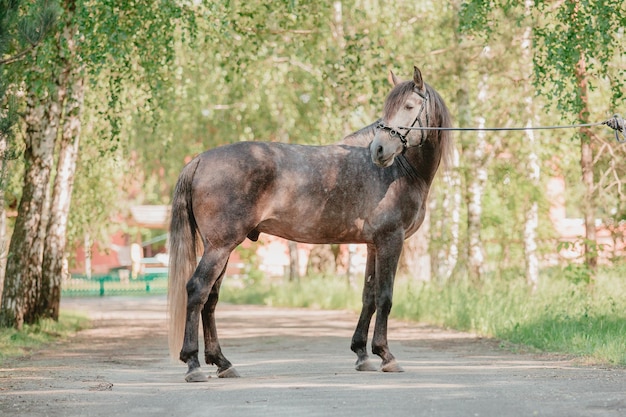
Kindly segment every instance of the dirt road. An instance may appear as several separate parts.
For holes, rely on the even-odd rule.
[[[349,349],[350,339],[357,318],[353,313],[341,311],[320,311],[218,305],[218,326],[224,352],[242,374],[240,379],[211,379],[206,383],[184,383],[185,364],[170,361],[166,348],[165,297],[136,298],[65,299],[62,308],[86,311],[94,321],[94,327],[80,333],[70,340],[23,359],[9,361],[0,371],[0,416],[88,416],[92,417],[131,416],[138,417],[169,416],[343,416],[383,417],[392,416],[626,416],[626,370],[578,366],[566,359],[542,355],[514,354],[499,348],[497,343],[468,335],[410,323],[392,322],[389,332],[391,348],[406,372],[400,374],[358,373],[352,367],[355,357]],[[215,368],[204,368],[212,374]]]

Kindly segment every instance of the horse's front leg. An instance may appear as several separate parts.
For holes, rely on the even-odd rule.
[[[199,327],[200,313],[208,299],[212,288],[225,266],[228,258],[228,254],[220,256],[217,252],[209,253],[205,252],[196,269],[186,286],[187,294],[186,319],[183,345],[180,354],[180,360],[184,362],[189,366],[185,378],[187,382],[205,382],[208,378],[200,371],[200,364],[198,358],[198,331]]]
[[[387,336],[388,317],[392,306],[393,288],[396,271],[404,239],[404,235],[401,231],[389,236],[388,234],[376,248],[376,316],[374,333],[372,343],[372,352],[382,358],[381,370],[385,372],[403,372],[403,370],[397,363],[394,357],[389,350]]]
[[[375,294],[376,294],[375,281],[376,252],[373,246],[368,246],[364,285],[362,299],[362,308],[358,322],[351,343],[351,350],[356,353],[357,357],[355,368],[358,371],[376,371],[377,367],[370,361],[367,351],[367,340],[369,328],[372,316],[376,309]]]
[[[224,269],[215,283],[212,288],[207,301],[202,311],[203,330],[205,345],[205,360],[208,365],[214,364],[218,367],[217,372],[219,378],[233,378],[241,376],[232,365],[230,361],[223,355],[219,342],[215,321],[215,310],[219,297],[219,293],[222,281],[225,273],[226,267]]]

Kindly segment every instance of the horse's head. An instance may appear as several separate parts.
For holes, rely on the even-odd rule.
[[[446,109],[446,117],[442,117],[437,106],[433,106],[433,99],[438,104],[441,99],[435,91],[424,83],[420,70],[414,66],[413,80],[401,82],[391,72],[391,76],[394,87],[387,98],[384,107],[384,114],[377,126],[376,134],[370,146],[372,161],[382,167],[387,167],[393,164],[395,157],[411,147],[422,146],[425,140],[439,136],[440,132],[406,128],[440,126],[444,125],[443,119],[449,120]]]

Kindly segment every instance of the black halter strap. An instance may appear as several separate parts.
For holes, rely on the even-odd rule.
[[[427,102],[429,98],[429,94],[414,89],[414,92],[420,96],[423,100],[417,115],[410,127],[406,129],[406,131],[403,135],[398,129],[400,128],[393,128],[380,121],[376,126],[377,129],[388,131],[391,137],[398,137],[403,146],[403,154],[409,147],[408,142],[406,138],[409,133],[417,122],[420,128],[424,127],[421,120],[422,113],[425,113],[426,127],[429,127],[429,116],[427,107]],[[421,147],[428,133],[423,129],[421,129],[421,133],[420,142],[417,146]]]

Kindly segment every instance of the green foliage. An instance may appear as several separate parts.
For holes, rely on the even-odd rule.
[[[27,2],[12,0],[1,0],[0,5],[0,65],[14,62],[20,59],[27,53],[38,46],[54,28],[60,11],[57,2],[42,0]]]
[[[475,125],[481,116],[489,126],[520,126],[526,97],[535,93],[521,87],[526,77],[519,54],[521,27],[530,24],[537,29],[536,48],[540,52],[549,47],[540,38],[561,19],[548,4],[538,0],[531,17],[525,16],[520,1],[415,2],[396,0],[380,3],[357,0],[342,1],[342,15],[337,15],[333,2],[257,1],[150,2],[145,0],[123,2],[108,0],[98,2],[74,1],[75,9],[61,9],[60,24],[74,23],[80,32],[79,56],[86,69],[87,90],[83,112],[82,144],[70,223],[71,241],[81,243],[87,231],[96,241],[120,226],[119,213],[125,214],[130,204],[169,204],[173,185],[185,161],[208,148],[243,140],[265,140],[312,144],[329,144],[379,118],[384,98],[390,87],[386,78],[390,69],[406,79],[414,63],[420,66],[427,81],[439,91],[457,116],[455,124]],[[522,134],[492,134],[487,137],[491,154],[481,231],[487,245],[487,269],[518,268],[523,264],[522,234],[528,202],[540,201],[540,238],[544,243],[554,238],[543,184],[534,185],[527,179],[527,148]],[[623,25],[623,4],[593,0],[593,8],[580,16],[580,23],[602,7],[615,7],[606,21],[593,17],[585,31],[595,31],[584,44],[590,48],[606,38],[614,52],[605,63],[611,77],[595,77],[597,90],[590,92],[595,115],[600,118],[608,111],[604,99],[624,81],[624,66],[614,46]],[[568,205],[576,209],[580,199],[578,154],[567,139],[570,133],[538,133],[535,151],[540,159],[544,178],[553,172],[567,176]],[[48,91],[59,54],[63,55],[66,45],[56,45],[52,36],[40,45],[37,55],[25,58],[10,75],[13,82],[25,80],[32,90]],[[624,212],[617,188],[615,193],[600,193],[603,219],[617,219]],[[537,113],[537,124],[556,124],[560,114],[546,111]],[[456,136],[464,150],[471,150],[476,138],[472,133]],[[449,211],[437,209],[431,212],[433,223],[449,223]],[[439,181],[430,194],[439,199],[453,192]],[[487,100],[477,100],[479,83],[487,82]],[[468,96],[467,117],[461,114],[460,91]],[[612,158],[599,159],[598,170],[610,167]],[[19,183],[9,194],[12,204],[19,194]],[[547,243],[540,247],[544,252],[553,251],[555,246]],[[461,155],[461,170],[468,169],[468,160]],[[553,87],[544,76],[546,90],[564,90]],[[554,49],[554,62],[566,50]],[[460,255],[462,262],[464,233],[461,229]],[[491,56],[480,53],[488,43]],[[449,235],[444,231],[439,234],[442,241]],[[593,68],[602,69],[600,58]],[[537,108],[545,103],[536,97]],[[553,58],[540,54],[540,61]]]
[[[24,325],[23,330],[16,330],[12,328],[0,328],[0,364],[8,358],[23,355],[46,344],[66,338],[79,331],[88,327],[89,321],[84,316],[71,312],[62,311],[58,323],[50,319],[44,319],[33,325]]]
[[[566,265],[563,269],[563,277],[574,284],[578,284],[583,283],[589,285],[593,283],[594,272],[584,263],[573,263],[573,262]],[[582,253],[582,249],[586,247],[590,256],[598,257],[601,252],[605,250],[605,245],[599,244],[596,242],[587,240],[583,237],[580,237],[573,242],[567,241],[557,243],[557,252],[561,252],[562,250]]]
[[[593,275],[589,268],[586,264],[579,264],[571,263],[563,268],[563,275],[565,279],[575,284],[579,284],[583,283],[588,285],[591,284]]]
[[[615,56],[623,56],[623,36],[618,29],[626,27],[626,10],[623,0],[593,0],[584,2],[576,1],[567,1],[554,8],[551,2],[535,1],[541,17],[540,22],[535,28],[535,43],[536,51],[534,57],[535,79],[540,92],[552,101],[556,101],[558,109],[570,115],[578,115],[583,106],[577,79],[576,70],[582,55],[587,62],[586,70],[589,75],[589,89],[598,88],[598,81],[608,76],[611,80],[610,93],[613,107],[623,103],[623,99],[626,76],[626,68],[612,66]]]
[[[25,15],[20,18],[17,27],[17,39],[20,44],[24,45],[35,46],[43,41],[43,40],[54,27],[57,21],[58,16],[60,12],[59,7],[55,2],[43,1],[37,1],[28,11]],[[19,2],[10,2],[14,4]]]
[[[80,54],[86,65],[89,78],[92,82],[91,87],[104,97],[108,105],[101,114],[110,125],[100,133],[112,141],[118,143],[126,113],[129,109],[140,110],[148,117],[144,120],[152,120],[150,116],[157,115],[154,111],[171,90],[171,71],[176,52],[175,48],[177,38],[189,40],[195,38],[196,16],[191,6],[169,1],[147,1],[139,0],[130,2],[100,1],[95,8],[90,2],[78,2],[73,19],[83,37],[80,47]],[[102,83],[104,79],[108,79],[108,84]],[[131,95],[126,90],[130,88]]]
[[[15,88],[11,88],[11,83],[15,81],[16,70],[14,71],[15,64],[25,57],[27,53],[38,47],[45,37],[51,33],[57,20],[59,9],[55,2],[41,1],[24,4],[20,1],[2,0],[0,5],[0,144],[0,190],[6,190],[6,178],[9,162],[21,157],[21,147],[15,141],[16,126],[19,120],[19,104],[15,94]]]
[[[623,56],[623,29],[626,25],[626,10],[623,0],[566,1],[556,5],[551,1],[535,0],[529,16],[524,16],[522,2],[469,0],[463,2],[459,14],[459,30],[463,33],[476,34],[492,40],[495,31],[509,30],[511,18],[516,25],[526,20],[526,24],[532,24],[534,47],[533,54],[535,83],[540,93],[557,104],[559,110],[570,115],[577,115],[582,107],[582,100],[577,85],[576,69],[582,54],[587,60],[590,88],[597,88],[600,80],[610,78],[611,103],[614,108],[623,102],[625,82],[626,68],[613,65],[615,57]],[[501,13],[509,17],[509,25],[504,25]]]

